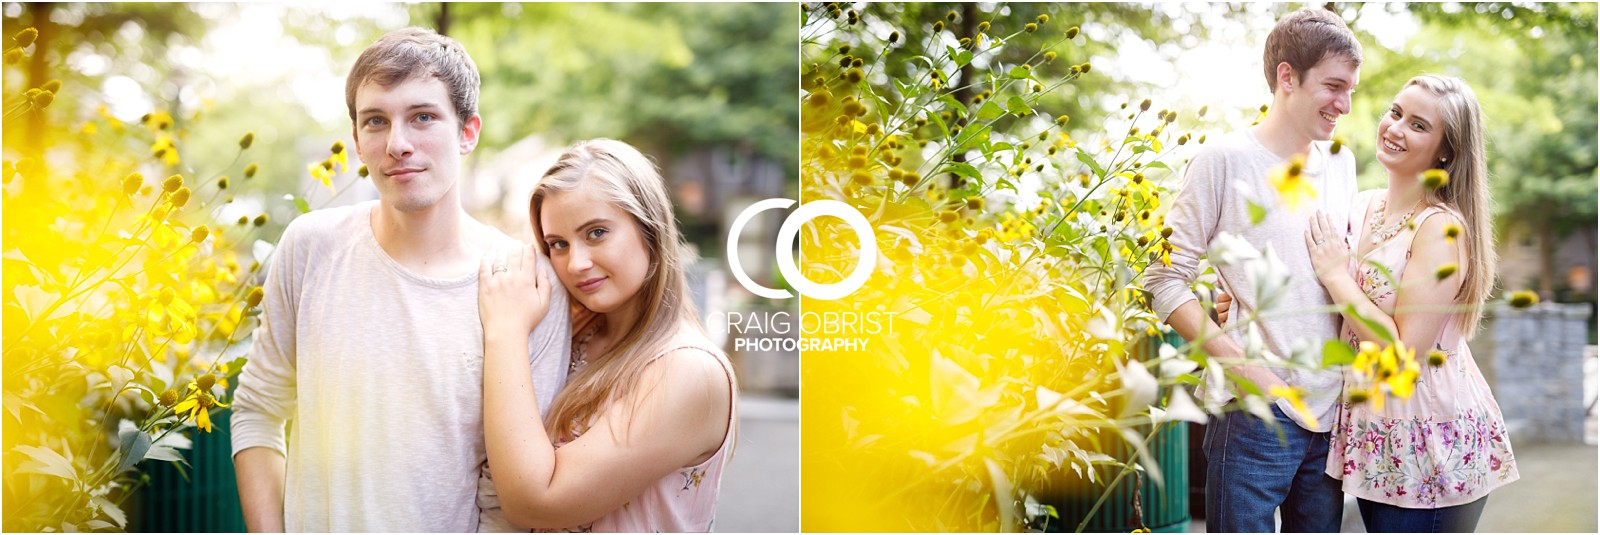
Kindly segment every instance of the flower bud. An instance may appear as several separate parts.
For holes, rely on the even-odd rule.
[[[1510,299],[1510,305],[1514,308],[1528,308],[1539,303],[1539,297],[1535,292],[1525,290],[1513,293]]]
[[[171,193],[169,201],[173,206],[175,208],[180,208],[186,205],[192,195],[192,191],[186,187],[180,187],[179,189]]]
[[[1429,364],[1435,366],[1443,365],[1447,358],[1447,354],[1444,352],[1436,349],[1429,351],[1427,360]]]
[[[1458,266],[1453,263],[1440,266],[1436,271],[1435,274],[1437,280],[1443,280],[1455,274],[1458,270]]]
[[[191,233],[191,238],[193,242],[198,243],[205,241],[210,234],[210,230],[206,225],[201,225],[194,228]]]
[[[173,407],[178,401],[179,393],[175,390],[169,389],[159,394],[158,403],[164,407]]]
[[[330,148],[331,153],[336,155],[344,152],[345,148],[344,144],[340,141],[335,141]]]
[[[238,143],[241,149],[249,149],[253,143],[254,137],[254,132],[248,132],[243,136],[241,137]]]
[[[891,33],[887,41],[891,44],[897,43],[900,37],[899,31],[896,31]]]
[[[207,373],[198,377],[196,380],[196,384],[201,392],[208,392],[217,383],[217,377],[211,373]]]
[[[1449,177],[1448,172],[1442,169],[1430,169],[1423,172],[1422,176],[1424,186],[1429,189],[1439,189],[1449,184]]]
[[[1069,28],[1066,32],[1067,39],[1074,39],[1080,32],[1079,27],[1075,26]]]
[[[264,291],[262,287],[258,286],[251,289],[248,293],[245,300],[246,308],[253,308],[259,305],[262,301],[264,297]]]
[[[1051,17],[1047,14],[1041,14],[1036,17],[1036,22],[1041,25],[1047,23]]]
[[[43,109],[48,107],[53,101],[55,96],[53,92],[46,90],[42,90],[30,98],[35,109]]]
[[[25,48],[33,44],[38,36],[38,30],[33,27],[29,27],[20,31],[15,37],[15,39],[19,48]]]
[[[23,52],[19,49],[12,49],[6,51],[4,54],[4,62],[7,64],[14,64],[19,63],[23,56]]]
[[[244,177],[247,179],[253,178],[256,174],[258,170],[258,165],[255,163],[250,163],[244,170]]]
[[[122,188],[125,194],[129,196],[135,195],[143,185],[143,176],[136,172],[130,174],[122,180]]]
[[[370,172],[367,166],[363,165],[358,169],[358,175],[363,178],[367,178],[369,176]]]
[[[1028,33],[1033,33],[1037,31],[1038,25],[1034,23],[1029,23],[1024,26],[1024,31]]]
[[[267,214],[263,213],[255,217],[252,221],[253,225],[257,227],[261,227],[265,226],[269,222],[269,218]]]
[[[223,190],[227,189],[230,183],[228,177],[224,176],[218,180],[218,189]]]
[[[981,33],[987,31],[990,27],[990,23],[987,21],[981,21],[977,26],[977,31]]]
[[[171,193],[176,191],[183,186],[183,178],[179,175],[172,175],[163,181],[162,186],[164,192]]]
[[[944,28],[944,21],[935,21],[932,26],[933,33],[941,32]]]

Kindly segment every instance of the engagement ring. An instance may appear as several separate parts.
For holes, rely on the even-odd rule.
[[[504,266],[493,266],[491,274],[494,275],[503,272],[508,271],[508,268]]]

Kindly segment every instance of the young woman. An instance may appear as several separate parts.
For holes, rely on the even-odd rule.
[[[1382,402],[1352,400],[1355,383],[1348,383],[1333,431],[1327,473],[1357,499],[1368,532],[1457,532],[1474,530],[1490,491],[1519,478],[1500,409],[1466,345],[1476,329],[1496,276],[1481,115],[1475,94],[1462,80],[1425,74],[1408,81],[1380,122],[1376,157],[1389,174],[1388,189],[1361,192],[1353,202],[1349,233],[1333,227],[1324,214],[1317,214],[1305,238],[1320,281],[1338,305],[1354,305],[1344,313],[1342,337],[1354,346],[1364,341],[1386,344],[1363,319],[1380,324],[1408,348],[1414,348],[1420,365],[1412,396]],[[1433,168],[1447,171],[1448,183],[1433,189],[1425,178]],[[1430,351],[1444,354],[1443,363],[1428,364]]]
[[[662,179],[652,163],[630,145],[603,138],[579,143],[566,151],[538,183],[531,200],[531,219],[538,249],[546,253],[561,285],[591,314],[575,326],[570,377],[541,422],[527,367],[527,336],[549,305],[550,281],[539,269],[535,246],[506,248],[485,257],[480,270],[480,312],[484,328],[484,419],[487,453],[500,506],[509,523],[525,528],[595,531],[709,531],[723,468],[733,447],[736,420],[734,376],[727,360],[706,337],[687,289],[683,266],[688,260]]]

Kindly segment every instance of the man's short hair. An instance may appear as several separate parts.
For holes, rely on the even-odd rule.
[[[370,81],[384,87],[390,87],[412,79],[431,76],[445,82],[458,119],[462,122],[476,114],[480,84],[479,72],[473,60],[458,41],[425,28],[409,27],[387,33],[363,51],[356,61],[347,78],[346,89],[347,106],[352,122],[356,120],[355,104],[357,88]]]
[[[1277,65],[1285,62],[1289,64],[1297,78],[1303,78],[1308,70],[1330,55],[1340,55],[1360,66],[1363,51],[1354,34],[1338,15],[1328,10],[1316,8],[1305,8],[1289,14],[1279,20],[1267,38],[1263,58],[1264,73],[1270,89],[1275,92],[1278,87],[1276,75]]]

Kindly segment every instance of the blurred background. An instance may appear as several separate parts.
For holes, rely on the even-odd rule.
[[[974,35],[983,21],[1012,44],[998,54],[977,54],[973,66],[1018,65],[1045,49],[1059,54],[1060,60],[1032,65],[1039,79],[1061,79],[1074,65],[1090,62],[1093,71],[1043,97],[1033,108],[1044,117],[1070,115],[1074,136],[1086,128],[1083,144],[1123,138],[1132,106],[1151,98],[1154,108],[1178,111],[1177,127],[1201,139],[1250,126],[1272,100],[1263,75],[1262,46],[1278,17],[1307,5],[1333,10],[1347,22],[1365,48],[1360,81],[1351,114],[1340,119],[1335,136],[1356,155],[1361,190],[1383,187],[1387,177],[1373,157],[1378,119],[1408,78],[1425,72],[1461,77],[1475,90],[1484,112],[1500,268],[1496,300],[1522,289],[1538,292],[1542,304],[1527,312],[1496,307],[1475,341],[1473,351],[1507,417],[1523,479],[1494,493],[1479,529],[1486,531],[1592,531],[1596,529],[1595,350],[1597,191],[1596,5],[1568,3],[1327,3],[1137,3],[1050,4],[1028,3],[840,3],[839,9],[859,12],[867,25],[859,31],[841,29],[845,18],[819,24],[814,37],[823,44],[843,33],[853,55],[904,54],[907,60],[885,62],[888,79],[924,68],[909,55],[958,46],[957,37]],[[1204,531],[1201,481],[1191,477],[1190,514],[1168,528]],[[1019,191],[988,194],[988,202],[1036,206],[1038,181],[1024,177]],[[1201,146],[1190,142],[1165,160],[1178,170]],[[1051,17],[1033,35],[1019,31],[1043,13]],[[1344,529],[1357,532],[1362,528],[1352,501]],[[1202,474],[1196,448],[1187,461],[1191,473]],[[1082,33],[1062,44],[1062,30],[1076,26]],[[1152,177],[1177,184],[1176,174],[1151,172]],[[977,90],[957,90],[956,100],[968,102]],[[1003,131],[1008,121],[1033,121],[1029,118],[1002,118],[993,130]],[[885,77],[869,71],[867,83],[885,85]],[[806,57],[830,57],[832,51],[819,48]],[[1202,432],[1188,432],[1197,445]]]
[[[377,191],[357,173],[359,160],[335,167],[330,148],[337,142],[353,148],[344,92],[346,73],[360,51],[390,29],[423,26],[462,41],[481,71],[483,128],[479,147],[464,163],[461,200],[471,215],[525,241],[532,241],[526,205],[535,181],[568,144],[595,136],[622,139],[655,159],[666,178],[685,235],[702,258],[691,270],[695,297],[719,342],[727,341],[718,314],[730,310],[796,310],[798,300],[768,302],[750,295],[726,273],[727,223],[753,201],[775,197],[796,198],[796,10],[789,4],[513,4],[488,3],[328,4],[100,4],[4,3],[3,34],[9,38],[29,26],[39,31],[24,55],[7,55],[4,76],[8,113],[4,126],[8,205],[15,199],[64,193],[58,177],[91,177],[106,171],[87,163],[110,146],[148,155],[136,168],[157,181],[170,174],[235,177],[227,191],[195,191],[215,222],[269,216],[253,237],[274,243],[286,224],[305,210],[375,200]],[[798,527],[798,352],[742,353],[727,347],[741,380],[741,442],[723,483],[717,529],[740,531],[795,531]],[[132,531],[238,531],[227,435],[223,429],[197,437],[189,474],[174,473],[165,463],[145,463],[154,481],[125,505]],[[739,241],[744,267],[756,281],[779,288],[772,254],[780,213],[753,220]],[[12,115],[13,95],[59,80],[48,108]],[[23,173],[11,181],[10,163],[30,160],[31,169],[48,168],[48,173]],[[254,145],[240,159],[240,137],[251,132]],[[252,245],[247,238],[235,245],[247,259]],[[247,163],[256,164],[252,177],[241,176]]]

